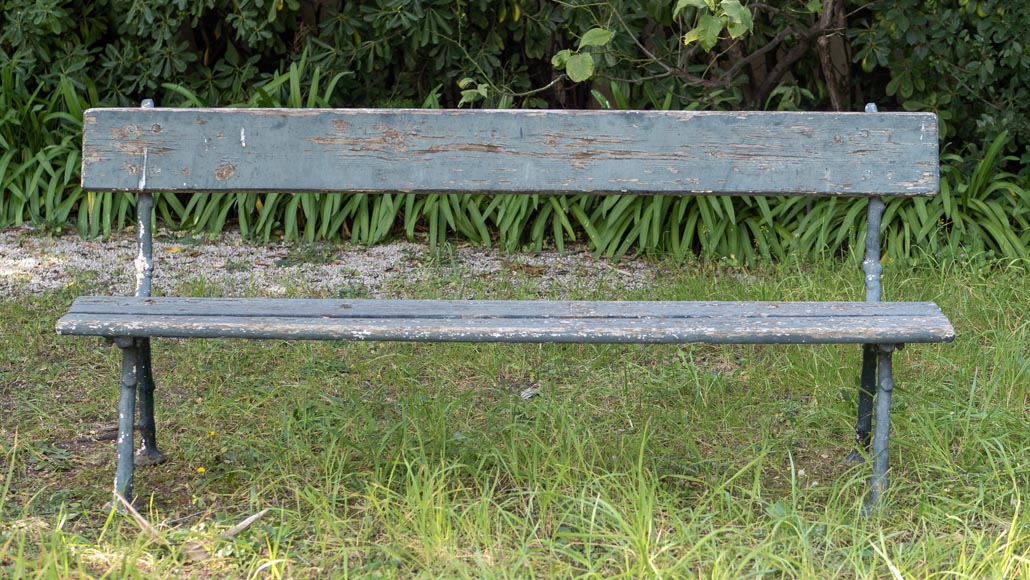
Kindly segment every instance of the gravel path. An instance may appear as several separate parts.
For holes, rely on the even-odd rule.
[[[255,295],[282,296],[297,288],[326,295],[385,296],[400,282],[408,283],[440,276],[441,268],[456,270],[463,276],[486,276],[507,272],[526,274],[537,280],[541,290],[586,289],[600,285],[630,289],[647,286],[659,274],[652,264],[638,260],[609,261],[595,258],[583,248],[567,249],[565,256],[552,251],[511,256],[497,250],[458,245],[442,259],[433,260],[426,245],[401,241],[370,248],[350,245],[313,245],[278,243],[259,245],[242,241],[238,233],[224,233],[217,238],[175,239],[158,234],[155,244],[156,271],[155,286],[173,294],[185,284],[210,284],[225,296]],[[46,293],[76,280],[89,281],[83,293],[126,295],[132,293],[134,241],[130,233],[120,234],[107,241],[84,240],[73,233],[50,237],[26,228],[13,228],[0,232],[0,296]]]

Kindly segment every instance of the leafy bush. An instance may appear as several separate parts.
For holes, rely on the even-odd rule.
[[[1022,255],[1028,245],[1027,212],[1030,57],[1021,34],[1030,26],[1030,15],[998,0],[846,0],[746,2],[742,0],[572,0],[560,3],[541,0],[375,0],[361,3],[326,0],[199,0],[100,0],[88,4],[61,0],[8,0],[1,8],[0,226],[28,222],[58,228],[73,222],[82,235],[104,236],[130,222],[134,202],[129,196],[85,193],[77,186],[81,110],[86,106],[134,105],[146,97],[168,106],[372,106],[593,107],[661,109],[854,109],[870,99],[884,107],[938,111],[946,141],[941,197],[888,205],[888,254],[898,257],[970,247],[1002,255]],[[456,235],[480,244],[497,243],[509,250],[585,240],[600,253],[670,252],[682,258],[695,253],[739,259],[860,250],[864,203],[845,200],[638,197],[450,196],[225,195],[157,196],[157,213],[167,226],[214,234],[231,222],[252,239],[348,240],[371,245],[395,235],[426,236],[434,247]]]
[[[31,93],[25,80],[18,76],[13,65],[9,63],[0,67],[0,193],[0,225],[21,225],[25,220],[57,230],[66,223],[77,208],[79,225],[100,224],[102,211],[77,185],[82,111],[85,103],[66,79],[58,84],[60,91],[44,94],[39,86]]]
[[[849,23],[849,32],[854,48],[854,58],[870,78],[869,89],[882,90],[907,110],[934,110],[941,116],[942,140],[955,141],[960,150],[983,143],[992,143],[1004,131],[1013,137],[1006,142],[1008,150],[1017,152],[1018,157],[1010,160],[1010,167],[1022,167],[1025,173],[1030,165],[1030,43],[1026,33],[1030,28],[1030,13],[1023,4],[999,0],[889,0],[864,7],[859,1],[854,4],[859,13]]]
[[[8,0],[2,12],[6,23],[0,35],[4,56],[24,78],[37,79],[46,90],[55,87],[64,79],[70,79],[81,89],[86,78],[93,81],[106,104],[133,105],[142,98],[163,96],[155,93],[162,83],[172,81],[188,83],[230,101],[240,100],[251,80],[258,74],[263,58],[266,69],[277,66],[288,51],[287,39],[294,34],[299,6],[297,0],[257,0],[249,2],[162,0],[143,2],[131,0],[103,0],[87,3],[58,0]]]

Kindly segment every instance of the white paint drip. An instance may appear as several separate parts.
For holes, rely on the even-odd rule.
[[[143,159],[142,170],[141,168],[138,184],[138,189],[141,191],[145,190],[146,184],[146,180],[148,168],[148,148],[145,147],[143,151]]]
[[[136,290],[138,291],[142,286],[144,281],[147,268],[147,261],[142,244],[139,244],[137,254],[134,260],[134,264],[136,284]]]
[[[241,127],[240,132],[240,139],[241,147],[245,148],[246,146],[246,141],[245,128]]]

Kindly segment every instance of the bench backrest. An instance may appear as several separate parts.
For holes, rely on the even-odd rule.
[[[890,196],[930,195],[938,190],[938,143],[936,115],[925,113],[805,113],[644,111],[409,110],[197,109],[124,108],[90,110],[85,113],[82,184],[89,191],[186,192],[198,191],[311,192],[425,192],[601,194],[624,193],[693,195],[716,194]]]

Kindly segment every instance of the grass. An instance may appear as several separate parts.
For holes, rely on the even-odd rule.
[[[1026,425],[1030,384],[1027,264],[978,261],[943,264],[927,259],[914,266],[888,264],[886,286],[889,299],[937,301],[955,323],[959,338],[950,345],[912,345],[897,354],[890,510],[869,519],[859,515],[870,468],[844,462],[852,437],[859,349],[845,346],[780,347],[406,344],[155,340],[159,441],[170,462],[137,471],[137,506],[159,537],[148,536],[132,518],[103,510],[113,473],[114,445],[94,437],[114,423],[118,353],[96,340],[55,337],[52,324],[74,296],[90,291],[89,277],[45,296],[9,295],[0,304],[0,539],[0,578],[209,577],[500,578],[551,577],[1030,578],[1030,431]],[[635,291],[614,284],[562,294],[577,298],[854,299],[862,295],[859,265],[849,262],[768,265],[744,271],[715,264],[655,263],[662,271],[658,287]],[[464,277],[460,262],[426,263],[436,275],[428,282],[397,285],[395,296],[555,297],[538,276],[515,268],[491,279]],[[264,507],[271,510],[252,527],[228,540],[218,536]],[[202,278],[183,282],[183,293],[215,293],[218,289]],[[538,394],[527,401],[518,395],[529,388]]]

